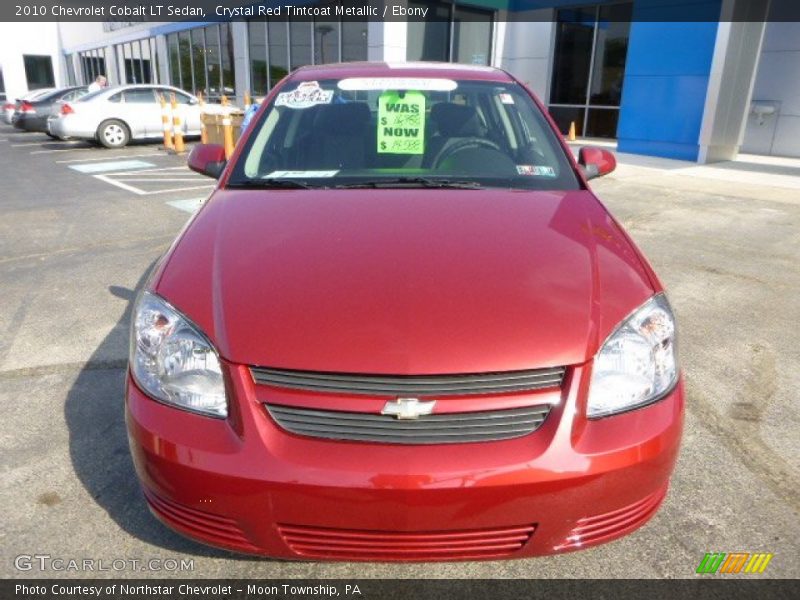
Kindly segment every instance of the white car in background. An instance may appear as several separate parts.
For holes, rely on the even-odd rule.
[[[12,124],[14,115],[23,101],[29,101],[34,100],[55,90],[55,88],[44,88],[32,91],[22,96],[15,101],[5,99],[2,104],[2,111],[3,121],[7,124]]]
[[[163,95],[169,104],[171,94],[175,95],[181,120],[184,136],[199,136],[201,129],[199,101],[195,96],[172,86],[139,84],[111,87],[92,92],[74,102],[65,103],[58,114],[49,116],[47,129],[51,135],[61,138],[71,138],[95,140],[109,148],[125,147],[132,140],[163,139],[162,109],[159,98]]]

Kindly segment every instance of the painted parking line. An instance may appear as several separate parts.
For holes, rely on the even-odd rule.
[[[165,173],[168,171],[176,171],[181,170],[188,171],[188,167],[184,165],[179,166],[165,167],[158,167],[145,169],[137,171],[136,170],[136,174],[147,172],[148,173],[152,173],[156,176],[162,175],[169,176],[169,173]],[[116,173],[109,173],[106,175],[114,176],[118,175],[121,176],[128,175],[127,171],[123,171]],[[199,177],[205,177],[203,176],[198,174]]]
[[[117,177],[115,180],[129,183],[134,182],[147,182],[151,183],[158,182],[193,182],[202,181],[202,179],[191,177],[180,178],[182,177],[167,178],[139,177]]]
[[[111,179],[104,175],[94,175],[95,178],[99,180],[120,188],[127,191],[134,193],[138,195],[144,195],[143,191],[138,188],[134,187],[118,181]]]
[[[207,189],[213,188],[214,184],[191,186],[171,187],[166,189],[146,190],[109,177],[105,175],[94,175],[95,178],[125,190],[142,196],[169,193]]]
[[[121,169],[129,170],[140,169],[145,169],[149,167],[155,167],[154,163],[138,160],[119,160],[108,162],[96,162],[85,164],[77,164],[69,165],[69,168],[86,174],[99,173],[107,171],[118,171]]]
[[[40,146],[47,143],[57,143],[60,145],[67,145],[73,147],[79,144],[84,145],[86,143],[81,141],[71,142],[58,141],[50,139],[44,139],[34,142],[29,142],[13,144],[10,146],[13,148],[35,146]]]
[[[200,208],[207,198],[205,196],[197,198],[180,200],[170,201],[165,203],[179,210],[193,214],[195,212]]]
[[[131,173],[122,173],[123,177],[114,177],[112,174],[97,174],[92,176],[97,179],[125,190],[141,196],[206,189],[210,189],[214,187],[214,183],[208,183],[200,185],[191,185],[175,186],[174,183],[190,183],[203,181],[203,178],[187,178],[183,177],[163,178],[149,178],[124,177],[126,175],[134,175]],[[128,182],[127,179],[133,179],[137,182],[158,183],[162,184],[167,183],[168,187],[160,189],[145,189],[142,185],[138,186],[132,185],[133,182]]]
[[[93,146],[87,146],[83,147],[65,148],[56,149],[42,150],[38,150],[30,152],[31,155],[36,154],[58,153],[67,152],[94,151],[103,150],[104,148]]]
[[[168,167],[157,167],[152,163],[136,160],[97,163],[69,164],[69,168],[88,174],[99,180],[140,196],[147,196],[159,194],[199,190],[211,190],[215,184],[211,182],[205,177],[189,170],[185,165]]]
[[[102,161],[109,160],[110,157],[96,157],[94,158],[68,159],[66,160],[56,160],[55,162],[59,164],[63,164],[83,162]],[[122,159],[146,157],[159,156],[166,156],[164,152],[159,152],[157,153],[150,153],[134,154],[118,156],[114,156],[113,158]]]

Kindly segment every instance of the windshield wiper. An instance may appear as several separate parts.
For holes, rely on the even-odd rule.
[[[229,183],[230,187],[269,189],[285,188],[288,189],[313,189],[320,186],[314,186],[298,180],[293,179],[275,178],[266,178],[262,179],[250,179],[243,181]]]
[[[359,182],[333,185],[334,188],[382,188],[405,187],[444,188],[457,189],[480,189],[484,186],[476,182],[422,177],[398,177]]]

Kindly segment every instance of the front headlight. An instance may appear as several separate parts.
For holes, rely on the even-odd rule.
[[[656,294],[624,321],[608,338],[601,347],[594,359],[589,392],[587,417],[595,418],[622,412],[656,401],[674,386],[678,375],[674,317],[666,297],[662,294]]]
[[[146,292],[140,296],[134,310],[132,325],[130,361],[131,371],[136,382],[147,394],[160,401],[191,411],[218,417],[227,417],[227,402],[219,358],[213,346],[197,328],[165,301],[153,294]]]

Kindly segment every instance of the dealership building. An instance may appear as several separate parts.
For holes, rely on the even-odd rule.
[[[490,65],[504,68],[529,85],[543,101],[564,133],[573,123],[579,136],[617,140],[619,151],[702,162],[732,159],[739,152],[800,158],[800,23],[783,19],[781,0],[642,0],[583,3],[572,0],[491,0],[422,2],[406,0],[407,8],[428,8],[425,21],[361,21],[324,16],[312,20],[259,17],[218,22],[67,22],[43,24],[1,24],[0,47],[0,83],[10,98],[36,87],[88,83],[101,73],[113,83],[166,82],[215,100],[224,94],[241,102],[246,92],[262,96],[289,71],[302,65],[361,60],[405,61],[428,60]]]

